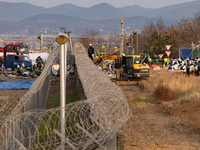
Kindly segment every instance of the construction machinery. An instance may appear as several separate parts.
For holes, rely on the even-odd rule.
[[[135,78],[140,78],[149,77],[150,71],[150,69],[148,65],[144,63],[143,62],[142,56],[136,55],[125,55],[121,57],[117,54],[110,53],[106,54],[102,54],[95,62],[95,66],[96,65],[100,64],[103,60],[117,60],[115,59],[120,58],[121,65],[120,70],[120,78],[130,78],[128,79]]]
[[[108,53],[106,54],[101,54],[98,58],[94,63],[95,65],[99,65],[103,60],[116,60],[116,59],[121,57],[117,54],[115,53]]]

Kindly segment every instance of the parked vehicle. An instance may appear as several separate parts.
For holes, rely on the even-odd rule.
[[[10,54],[14,54],[19,55],[27,54],[29,53],[28,50],[28,46],[23,43],[16,43],[14,44],[8,44],[4,47],[0,47],[0,60],[5,60],[6,55]]]
[[[16,55],[11,54],[7,55],[5,60],[4,65],[7,70],[11,70],[16,71],[20,68],[25,68],[27,70],[32,70],[32,62],[29,58],[29,57],[21,55]]]

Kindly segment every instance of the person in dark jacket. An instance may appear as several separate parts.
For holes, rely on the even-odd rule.
[[[194,63],[195,71],[195,76],[199,76],[198,63],[198,58],[196,58]]]
[[[197,76],[199,76],[200,68],[200,59],[198,59],[198,64],[197,62],[198,66]]]
[[[120,71],[121,63],[119,58],[118,57],[115,63],[116,73],[116,79],[120,79]]]
[[[148,64],[149,64],[148,57],[146,57],[144,58],[142,63],[145,64],[143,63]]]
[[[88,55],[91,59],[93,62],[94,54],[94,47],[93,49],[92,44],[89,44],[88,53]]]
[[[191,62],[190,62],[189,58],[187,58],[186,69],[187,76],[189,77],[189,74]]]

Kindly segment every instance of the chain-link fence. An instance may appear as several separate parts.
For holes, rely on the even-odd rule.
[[[46,97],[47,99],[49,85],[50,81],[50,73],[52,65],[56,60],[58,57],[59,51],[59,47],[56,47],[49,56],[44,69],[39,77],[35,81],[32,85],[29,91],[21,98],[16,107],[12,110],[11,115],[13,115],[9,117],[7,116],[1,116],[1,119],[3,119],[3,122],[7,122],[7,123],[11,124],[11,122],[17,126],[21,127],[19,129],[19,130],[25,132],[27,131],[25,129],[24,131],[23,125],[20,125],[18,120],[15,119],[15,115],[19,114],[23,114],[22,113],[30,110],[43,109],[45,103]],[[0,135],[0,144],[2,140],[1,138],[3,137],[3,138],[9,134],[6,127],[5,129],[3,126],[1,131],[4,132],[3,136]],[[24,123],[26,126],[30,126],[30,124],[26,122]],[[12,132],[15,132],[15,127],[13,126],[14,127]],[[8,149],[16,149],[11,147]],[[7,137],[7,140],[12,140]],[[9,141],[7,141],[7,143],[12,143]],[[5,132],[6,130],[7,134],[5,134],[4,130]],[[21,118],[22,120],[25,118]],[[2,125],[5,126],[5,124]]]
[[[31,111],[25,112],[26,110],[22,107],[18,106],[14,111],[13,115],[6,120],[1,129],[2,142],[1,149],[40,149],[47,149],[51,150],[65,148],[65,149],[80,150],[86,150],[94,149],[106,143],[109,139],[113,137],[118,130],[122,127],[132,114],[124,94],[120,88],[110,81],[106,74],[96,67],[87,55],[85,48],[80,43],[76,43],[74,47],[75,53],[75,60],[78,74],[84,90],[87,100],[83,100],[75,103],[69,104],[64,108],[57,108],[49,110],[38,111]],[[60,134],[61,130],[60,113],[62,109],[65,109],[65,135]],[[25,104],[26,108],[34,102],[27,102]]]

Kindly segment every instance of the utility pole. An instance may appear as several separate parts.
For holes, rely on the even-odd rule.
[[[66,79],[68,75],[67,74],[67,63],[68,65],[67,60],[68,62],[67,57],[67,43],[66,41],[64,48],[64,53],[65,59],[64,57],[65,67],[65,82],[67,85]],[[70,33],[72,33],[72,31],[67,31],[65,27],[63,27],[59,29],[62,29],[65,35],[68,34],[68,38],[70,43],[70,48],[72,52],[72,46]],[[64,88],[65,88],[65,92],[67,89],[66,88],[66,84]],[[67,103],[67,98],[66,100],[66,105]]]
[[[63,87],[66,92],[67,90],[67,85],[66,87],[67,81],[66,83],[67,79],[67,63],[68,65],[67,60],[67,41],[64,45],[64,54],[63,52],[64,58],[64,77],[65,75],[64,80],[65,85]],[[64,31],[62,31],[66,36],[66,28],[64,27],[59,28]],[[65,96],[65,102],[67,105],[67,99]]]
[[[65,117],[66,111],[65,113],[66,99],[66,88],[65,90],[66,84],[66,71],[65,66],[66,62],[65,61],[65,57],[64,46],[68,39],[67,40],[66,34],[62,33],[61,33],[56,36],[56,41],[59,45],[60,43],[60,108],[61,106],[60,115],[60,120],[61,118],[60,127],[60,132],[62,133],[58,133],[62,135],[61,139],[61,143],[64,143],[65,141],[65,129],[66,125],[65,127],[66,122]],[[65,146],[63,146],[62,145],[61,150],[65,150]]]
[[[40,36],[40,50],[42,50],[43,44],[43,31],[45,31],[46,34],[47,32],[45,30],[46,29],[41,29]]]
[[[108,38],[107,36],[108,39],[107,40],[107,51],[108,51],[110,46],[109,43],[109,31],[107,34]],[[111,52],[112,54],[112,49]]]
[[[131,36],[131,43],[132,55],[134,55],[134,51],[133,48],[134,50],[133,45],[133,33]]]
[[[35,37],[36,35],[36,21],[35,23]]]
[[[107,52],[108,52],[110,47],[109,42],[109,32],[105,31],[100,29],[99,31],[101,31],[107,33]],[[112,50],[110,50],[111,52],[112,54]]]
[[[68,37],[70,45],[70,50],[72,53],[72,48],[71,35],[69,35],[73,32],[72,31],[68,31],[65,33],[68,33]]]
[[[123,36],[123,23],[124,19],[122,17],[121,22],[121,38],[120,51],[120,58],[122,56],[123,52],[123,41],[124,43]]]
[[[43,42],[43,29],[41,29],[40,38],[40,50],[42,50]]]
[[[136,30],[136,53],[138,56],[138,30]]]
[[[126,29],[132,29],[133,31],[136,30],[136,56],[138,53],[138,30],[130,28],[131,27],[126,27]],[[131,45],[133,48],[133,34],[131,37]],[[133,53],[134,55],[134,52]]]

